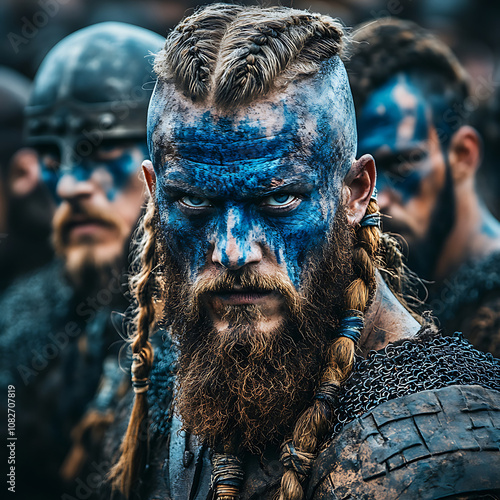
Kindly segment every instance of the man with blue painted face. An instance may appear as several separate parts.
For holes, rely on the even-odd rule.
[[[111,311],[125,311],[128,301],[124,298],[129,240],[140,215],[145,196],[145,187],[138,167],[148,155],[146,143],[146,114],[154,79],[150,55],[160,49],[164,40],[161,36],[142,28],[120,23],[103,23],[83,29],[65,38],[50,51],[40,66],[26,111],[27,141],[38,154],[42,178],[53,194],[57,206],[53,222],[53,240],[58,260],[13,285],[0,300],[1,377],[4,385],[16,387],[17,431],[19,435],[17,454],[18,479],[16,492],[21,497],[58,498],[64,492],[74,494],[78,483],[64,482],[81,473],[84,477],[97,471],[81,469],[85,454],[83,443],[92,443],[112,417],[108,410],[121,384],[116,341],[120,339],[111,321]]]
[[[460,335],[441,337],[432,326],[413,314],[397,296],[399,282],[405,278],[394,241],[380,233],[378,207],[373,195],[376,173],[371,155],[356,156],[355,116],[347,75],[340,58],[343,44],[343,27],[330,17],[287,8],[260,8],[218,4],[201,9],[178,24],[154,62],[158,78],[148,113],[148,141],[151,160],[142,164],[151,195],[141,226],[137,273],[132,280],[137,306],[132,340],[132,390],[117,412],[117,421],[106,440],[104,455],[115,461],[110,476],[110,488],[129,498],[215,499],[434,498],[500,488],[494,465],[500,462],[500,449],[490,441],[500,434],[499,425],[483,417],[499,405],[500,361],[473,349]]]
[[[401,235],[408,242],[408,266],[422,278],[432,281],[428,303],[446,331],[460,330],[480,349],[500,355],[500,329],[498,325],[500,310],[500,224],[490,213],[479,197],[475,183],[476,172],[481,162],[481,140],[477,132],[467,124],[469,93],[465,71],[448,48],[426,31],[411,22],[395,20],[383,20],[361,27],[354,36],[356,41],[347,65],[358,117],[358,147],[360,152],[371,152],[376,159],[379,175],[377,181],[379,207],[387,217],[382,218],[384,229]]]

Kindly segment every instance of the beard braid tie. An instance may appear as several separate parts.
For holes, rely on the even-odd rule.
[[[149,390],[150,380],[148,377],[138,377],[137,374],[144,370],[143,366],[144,364],[144,360],[141,354],[135,353],[133,356],[132,369],[131,367],[132,375],[132,386],[135,394],[140,394],[145,393]]]
[[[376,212],[374,213],[365,215],[361,220],[359,224],[361,228],[362,227],[369,227],[371,226],[380,228],[381,224],[381,216],[380,212]]]
[[[345,337],[351,339],[356,346],[361,336],[361,332],[364,327],[364,316],[362,312],[354,309],[349,310],[345,311],[344,316],[340,322],[340,324],[335,334],[336,337]]]
[[[284,442],[281,448],[280,460],[285,468],[294,470],[299,477],[301,481],[307,477],[308,477],[311,471],[316,455],[311,453],[303,452],[296,450],[292,440]]]
[[[340,390],[340,383],[331,381],[326,381],[321,384],[317,393],[314,398],[316,400],[323,401],[326,403],[328,410],[327,415],[327,419],[331,420],[334,411],[337,407],[338,401],[338,397]]]
[[[210,489],[214,492],[214,498],[218,500],[238,500],[239,494],[244,476],[242,461],[234,455],[226,454],[214,454],[212,460],[212,473]]]

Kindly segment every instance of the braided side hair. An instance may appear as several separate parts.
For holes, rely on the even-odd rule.
[[[154,332],[156,322],[155,307],[155,300],[158,296],[155,270],[157,263],[154,224],[156,212],[154,201],[150,198],[145,212],[135,237],[137,248],[137,252],[133,260],[132,266],[136,273],[130,280],[131,291],[135,297],[137,311],[130,335],[130,341],[133,359],[132,366],[132,384],[134,388],[135,397],[128,427],[119,451],[121,457],[111,470],[109,477],[113,488],[119,491],[128,498],[136,481],[140,476],[146,463],[148,441],[147,432],[149,427],[148,416],[147,390],[149,383],[148,377],[153,363],[153,349],[149,339],[150,334]]]
[[[285,465],[285,472],[282,479],[279,500],[300,500],[304,498],[302,483],[307,477],[310,468],[318,447],[330,429],[331,410],[328,402],[321,398],[316,398],[311,407],[305,410],[298,420],[294,429],[292,440],[293,451],[300,459],[301,464],[297,465],[293,460],[286,460],[289,453],[289,446],[283,446],[282,451],[282,460]],[[375,269],[378,262],[377,258],[380,239],[380,229],[375,226],[358,227],[356,234],[356,239],[353,250],[353,260],[356,277],[348,287],[345,297],[345,309],[360,311],[364,313],[368,308],[373,298],[375,289]],[[329,349],[327,366],[321,378],[322,384],[328,384],[338,386],[348,377],[353,367],[355,350],[355,343],[351,338],[339,337],[333,341]],[[367,208],[366,214],[373,214],[378,213],[378,205],[373,198]]]

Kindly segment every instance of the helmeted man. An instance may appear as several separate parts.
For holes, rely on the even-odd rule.
[[[137,305],[132,368],[133,401],[126,397],[106,442],[105,456],[116,460],[109,477],[112,490],[129,498],[232,499],[367,498],[434,498],[500,488],[499,476],[491,470],[500,464],[497,421],[500,383],[499,360],[475,350],[459,335],[443,339],[430,324],[413,315],[394,294],[404,276],[397,263],[402,258],[392,240],[380,234],[378,206],[373,196],[376,173],[372,156],[357,157],[355,116],[347,75],[340,58],[343,42],[342,26],[329,17],[286,8],[263,9],[219,4],[204,8],[178,24],[154,62],[158,78],[148,114],[148,136],[151,160],[142,164],[152,197],[142,223],[141,262],[133,282]]]
[[[16,387],[17,430],[19,437],[17,453],[17,494],[50,499],[62,494],[61,477],[71,479],[77,474],[86,474],[81,469],[85,454],[84,444],[112,418],[107,410],[121,383],[116,341],[120,339],[111,322],[111,311],[125,311],[128,302],[124,298],[129,240],[143,206],[145,190],[138,166],[148,155],[146,143],[146,112],[153,85],[151,54],[159,50],[164,39],[151,31],[121,23],[104,23],[88,27],[65,38],[51,50],[39,68],[26,112],[27,142],[37,151],[44,181],[52,191],[57,204],[53,224],[53,240],[58,260],[16,283],[6,291],[0,302],[1,375],[4,386],[11,385]],[[70,433],[76,442],[72,450]],[[73,492],[75,485],[70,483],[68,492]]]
[[[384,229],[402,235],[408,246],[409,267],[422,278],[430,280],[428,304],[446,332],[463,331],[476,347],[500,356],[500,224],[486,208],[476,189],[476,173],[481,163],[481,139],[475,129],[468,125],[470,117],[469,93],[465,71],[448,47],[414,23],[392,19],[379,21],[362,26],[354,35],[355,41],[348,62],[348,70],[358,117],[358,151],[373,153],[380,173],[377,182],[380,209],[387,217],[382,218]]]

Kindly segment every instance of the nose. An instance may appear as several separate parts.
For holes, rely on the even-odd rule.
[[[389,177],[386,173],[382,172],[377,179],[377,201],[380,211],[387,214],[393,205],[401,203],[401,195],[399,191],[399,185]]]
[[[72,170],[63,173],[57,184],[56,189],[57,194],[61,199],[69,201],[78,198],[89,197],[93,192],[95,188],[94,184],[88,176],[82,176]]]
[[[262,249],[261,244],[255,236],[256,232],[252,226],[250,221],[245,221],[243,216],[235,211],[232,211],[219,227],[216,234],[214,248],[212,254],[212,262],[231,270],[238,270],[246,265],[259,263],[262,259]]]

